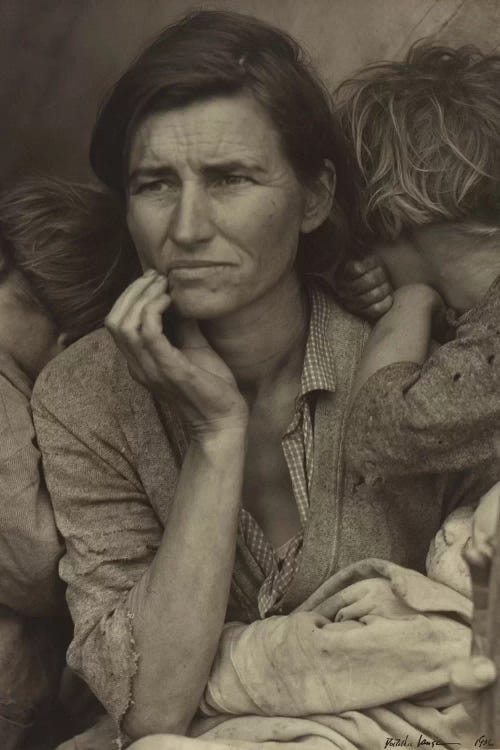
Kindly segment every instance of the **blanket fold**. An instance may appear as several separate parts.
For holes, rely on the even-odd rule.
[[[421,574],[384,560],[370,559],[353,564],[330,578],[291,615],[268,618],[248,625],[229,623],[224,629],[199,714],[190,728],[190,738],[174,738],[168,735],[143,740],[133,746],[134,750],[213,750],[233,748],[296,750],[383,750],[392,746],[464,748],[474,746],[475,738],[462,706],[456,703],[448,688],[449,664],[470,650],[471,602],[456,591]]]

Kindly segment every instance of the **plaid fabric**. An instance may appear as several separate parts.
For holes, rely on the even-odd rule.
[[[319,288],[310,290],[311,315],[300,388],[296,401],[294,415],[291,422],[282,438],[282,445],[291,480],[302,528],[297,534],[278,550],[274,550],[254,518],[243,507],[240,512],[239,533],[244,543],[261,570],[264,578],[258,597],[258,606],[261,617],[265,617],[279,602],[287,590],[297,569],[302,548],[303,531],[308,519],[310,489],[314,466],[314,448],[311,403],[312,394],[319,390],[335,390],[335,373],[333,355],[326,344],[326,331],[332,311],[331,302],[327,294]]]

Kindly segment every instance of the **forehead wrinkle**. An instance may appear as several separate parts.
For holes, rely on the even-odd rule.
[[[201,123],[186,122],[182,112],[178,118],[148,120],[140,127],[133,144],[131,155],[131,166],[148,162],[155,166],[161,163],[186,159],[194,164],[208,165],[222,161],[239,161],[266,166],[272,157],[273,149],[268,147],[272,141],[266,128],[259,128],[244,132],[230,118],[221,118],[218,123],[211,118],[201,118]]]

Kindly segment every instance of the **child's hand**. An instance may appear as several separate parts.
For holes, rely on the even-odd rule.
[[[387,272],[379,259],[374,255],[359,261],[350,261],[344,267],[337,281],[336,289],[346,309],[352,313],[372,321],[376,321],[392,307],[392,287]]]

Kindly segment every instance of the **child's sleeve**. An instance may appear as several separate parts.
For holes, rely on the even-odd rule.
[[[24,614],[34,616],[58,614],[65,611],[63,586],[58,576],[58,563],[63,551],[63,545],[57,531],[52,506],[41,475],[41,459],[36,443],[33,423],[27,399],[12,388],[7,381],[0,379],[0,561],[1,565],[0,588],[0,603]]]
[[[496,459],[500,453],[500,285],[497,280],[482,304],[460,319],[456,338],[439,349],[422,365],[408,362],[395,363],[383,368],[371,376],[358,393],[351,412],[346,437],[346,461],[368,481],[386,477],[468,470]]]

